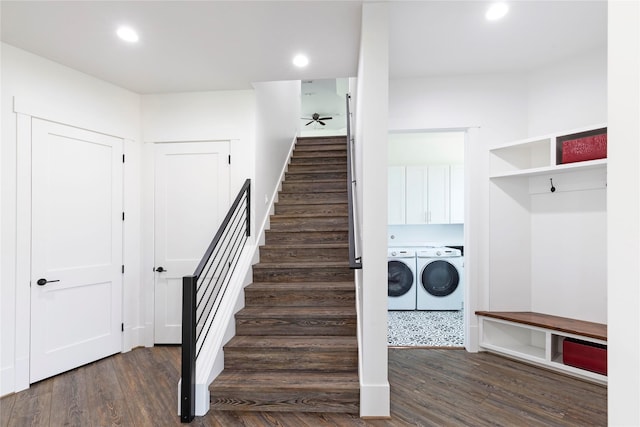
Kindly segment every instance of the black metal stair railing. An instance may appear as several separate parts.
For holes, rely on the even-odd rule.
[[[191,422],[195,415],[196,362],[236,267],[240,256],[250,234],[250,195],[251,180],[247,179],[244,183],[193,275],[183,277],[181,390],[180,394],[181,422],[186,423]]]
[[[346,96],[347,142],[347,183],[348,205],[348,229],[349,251],[349,265],[351,269],[362,269],[362,257],[357,255],[356,241],[355,213],[354,188],[356,181],[353,176],[353,172],[354,168],[352,152],[353,148],[353,138],[351,130],[351,112],[350,103],[351,97],[348,93]]]

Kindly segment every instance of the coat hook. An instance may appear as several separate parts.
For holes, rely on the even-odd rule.
[[[551,177],[550,179],[551,186],[550,190],[552,193],[556,191],[556,189],[554,185],[553,186],[553,181]]]

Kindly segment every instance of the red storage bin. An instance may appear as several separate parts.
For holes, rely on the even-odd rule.
[[[563,341],[563,363],[572,366],[598,373],[603,375],[607,375],[607,346],[566,337]]]
[[[568,163],[607,158],[607,133],[595,135],[587,136],[574,139],[566,140],[562,142],[562,163]]]

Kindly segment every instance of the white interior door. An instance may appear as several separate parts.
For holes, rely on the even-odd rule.
[[[34,382],[121,351],[122,293],[122,213],[123,199],[122,140],[117,138],[42,120],[32,119],[32,238],[30,383]]]
[[[229,142],[168,143],[156,145],[155,154],[155,303],[154,335],[156,343],[181,343],[182,305],[182,277],[193,273],[224,217],[229,206]]]

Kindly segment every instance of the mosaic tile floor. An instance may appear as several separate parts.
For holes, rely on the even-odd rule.
[[[388,346],[418,346],[441,347],[459,347],[464,345],[463,320],[463,311],[388,311]]]

